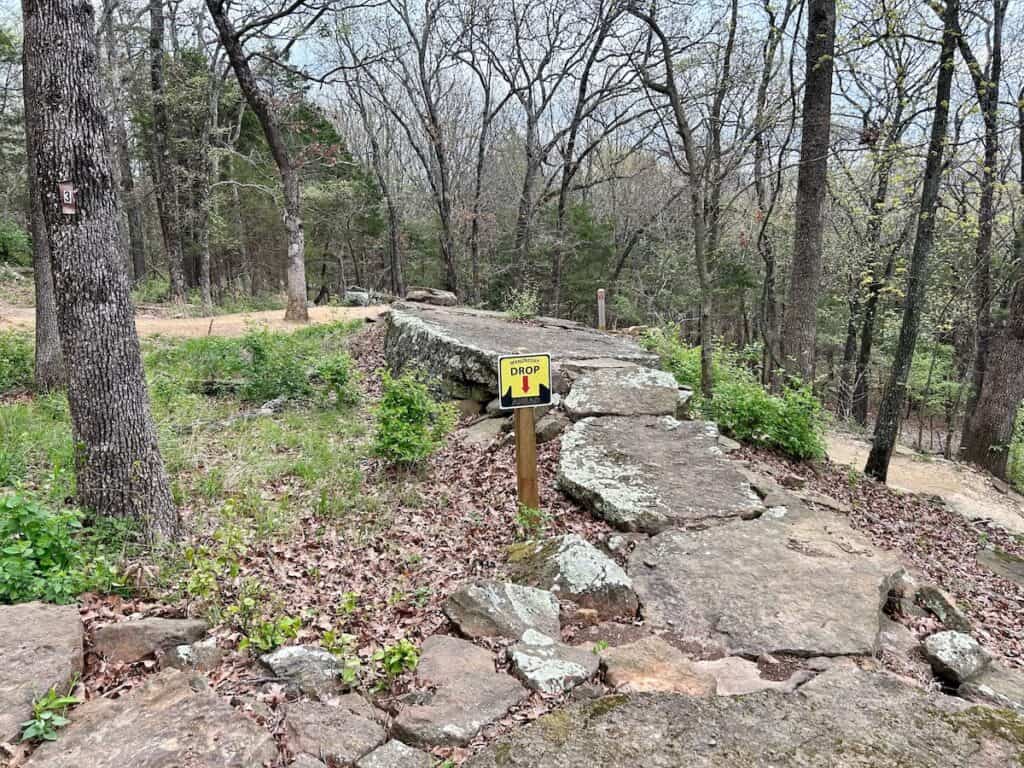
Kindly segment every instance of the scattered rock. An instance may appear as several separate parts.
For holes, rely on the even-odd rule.
[[[276,677],[286,681],[290,688],[319,701],[342,691],[345,687],[340,679],[341,665],[336,657],[322,648],[311,646],[286,646],[260,657],[260,663]]]
[[[485,410],[486,415],[493,417],[505,417],[513,415],[513,409],[502,409],[500,397],[495,397],[487,403]]]
[[[970,621],[947,594],[934,585],[923,585],[918,590],[916,596],[916,602],[934,615],[949,629],[961,632],[969,633],[971,629]]]
[[[878,650],[883,653],[887,653],[899,658],[907,658],[917,650],[920,646],[917,636],[904,625],[894,621],[884,615],[880,620],[880,626],[878,638]]]
[[[363,704],[333,706],[311,701],[301,701],[288,705],[284,723],[286,731],[288,747],[293,753],[305,753],[318,758],[329,764],[350,765],[382,744],[387,737],[383,727],[366,714],[368,706],[361,698],[353,696]]]
[[[428,754],[408,746],[397,740],[391,740],[368,754],[356,762],[356,768],[432,768],[435,764],[435,760]]]
[[[274,763],[279,753],[269,732],[234,709],[212,691],[194,692],[189,685],[188,676],[176,670],[165,670],[149,680],[145,685],[117,699],[95,698],[72,711],[70,724],[61,733],[59,740],[41,745],[26,764],[34,768],[170,768],[175,765],[193,768],[250,768]]]
[[[596,609],[603,619],[635,615],[638,608],[637,597],[632,588],[632,582],[620,566],[577,534],[569,534],[543,542],[529,542],[513,545],[510,549],[508,568],[511,578],[519,583],[550,590],[559,598],[573,601],[582,607]]]
[[[569,420],[565,417],[556,413],[549,413],[536,422],[535,428],[537,443],[542,444],[550,441],[559,437],[570,424]]]
[[[1011,708],[1024,716],[1024,670],[994,661],[986,669],[973,680],[962,684],[957,691],[959,695],[970,700],[1002,708]]]
[[[472,418],[479,416],[481,412],[481,403],[475,400],[467,399],[459,399],[451,401],[460,417],[465,419]]]
[[[473,639],[484,637],[502,637],[516,641],[529,629],[534,629],[544,635],[558,637],[560,630],[558,601],[552,592],[511,583],[486,580],[465,585],[449,596],[444,605],[444,613],[463,635]]]
[[[953,686],[974,680],[987,668],[991,661],[991,657],[973,637],[965,633],[954,631],[944,631],[932,635],[926,638],[923,644],[924,654],[938,678]]]
[[[811,490],[801,490],[795,495],[802,501],[842,514],[848,514],[852,512],[852,508],[848,503],[840,501],[830,496]]]
[[[296,756],[294,760],[289,764],[291,768],[327,768],[326,764],[310,755],[303,753]]]
[[[630,368],[611,368],[595,371],[581,377],[575,381],[564,403],[564,409],[573,421],[593,416],[676,416],[679,403],[679,388],[672,374],[664,371],[647,368],[634,367]]]
[[[459,430],[457,434],[470,445],[482,448],[488,447],[494,443],[503,432],[504,422],[498,419],[483,419]]]
[[[587,418],[577,423],[563,435],[557,481],[562,490],[591,509],[593,513],[621,530],[657,533],[670,527],[701,528],[721,524],[740,517],[756,517],[765,508],[746,479],[717,448],[717,428],[706,422],[682,422],[670,417],[628,417]]]
[[[876,548],[840,518],[821,512],[780,521],[764,519],[702,531],[667,531],[636,547],[628,565],[649,626],[672,631],[702,645],[719,645],[730,655],[755,656],[778,653],[806,656],[831,655],[874,655],[888,579],[900,568],[890,554]]]
[[[444,290],[432,288],[415,287],[410,289],[406,292],[405,301],[423,303],[438,306],[454,306],[458,304],[458,298],[454,293]]]
[[[976,558],[979,565],[994,574],[1024,587],[1024,558],[1019,557],[998,548],[985,548],[978,552]]]
[[[558,694],[569,690],[593,676],[599,669],[599,660],[597,655],[586,649],[565,645],[546,635],[531,629],[525,632],[521,642],[511,647],[508,652],[508,657],[518,677],[530,688],[546,694]]]
[[[693,395],[693,391],[685,387],[680,387],[677,395],[676,418],[680,420],[687,420],[691,419],[691,406]]]
[[[693,697],[667,694],[617,695],[579,703],[552,713],[494,743],[464,764],[468,768],[647,768],[751,768],[770,765],[774,768],[937,768],[944,765],[977,768],[1005,768],[1024,757],[1024,718],[969,706],[951,697],[926,692],[885,673],[864,672],[851,665],[822,675],[801,687],[801,695],[785,696],[772,691],[736,697]]]
[[[715,679],[712,675],[698,671],[694,662],[684,656],[682,652],[659,637],[653,635],[632,643],[601,651],[601,662],[607,683],[618,690],[631,693],[660,692],[682,693],[691,696],[707,696],[715,693]]]
[[[102,627],[96,631],[94,641],[95,651],[110,661],[125,663],[132,663],[153,655],[158,652],[178,645],[189,644],[203,638],[209,627],[206,621],[195,619],[172,619],[151,617],[137,620],[124,621]]]
[[[728,454],[742,449],[742,444],[730,438],[720,434],[717,439],[717,445],[722,452]]]
[[[76,606],[58,606],[34,602],[0,607],[0,744],[21,734],[21,723],[31,715],[33,700],[53,688],[62,689],[75,677],[82,673],[84,627]]]
[[[805,670],[795,671],[787,680],[779,681],[769,680],[761,677],[757,663],[740,657],[728,657],[720,659],[694,662],[692,666],[695,673],[703,677],[711,677],[715,682],[714,692],[720,696],[729,696],[744,695],[765,690],[776,690],[788,693],[793,691],[800,685],[813,677],[813,673]]]
[[[161,668],[171,668],[186,671],[208,672],[216,668],[222,661],[224,654],[223,650],[219,648],[214,638],[210,638],[188,645],[184,644],[172,647],[166,651],[158,653],[158,658]]]
[[[787,473],[778,478],[778,483],[784,488],[791,490],[803,489],[806,485],[806,478],[794,473]]]
[[[483,726],[502,717],[515,705],[527,696],[527,692],[519,682],[505,674],[495,672],[493,654],[466,641],[451,637],[436,635],[424,641],[417,676],[420,680],[433,686],[420,702],[407,707],[399,713],[394,724],[394,735],[407,743],[432,746],[438,745],[461,746],[472,740]]]

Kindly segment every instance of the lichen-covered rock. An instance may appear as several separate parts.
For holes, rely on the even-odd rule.
[[[600,666],[598,656],[587,649],[565,645],[533,629],[525,631],[521,642],[508,649],[508,657],[516,674],[529,688],[548,694],[557,694],[570,690],[595,674]]]
[[[207,672],[215,668],[221,663],[224,653],[218,646],[214,637],[188,645],[178,645],[158,654],[158,658],[161,668],[172,668],[184,671],[192,671]]]
[[[944,631],[932,635],[926,638],[923,645],[924,653],[937,677],[953,686],[974,680],[987,668],[991,661],[991,657],[979,643],[972,636],[965,633],[953,631]]]
[[[884,673],[863,672],[852,665],[829,671],[803,686],[796,696],[767,692],[735,697],[693,697],[667,694],[617,695],[573,705],[547,715],[491,745],[466,763],[466,768],[680,768],[823,768],[947,768],[1006,768],[1024,759],[1024,719],[1005,712],[966,705],[958,700],[923,690]]]
[[[765,509],[746,477],[720,451],[717,445],[718,429],[711,423],[679,421],[671,417],[644,416],[588,418],[578,422],[563,435],[557,478],[558,487],[591,509],[594,515],[622,530],[657,533],[668,528],[703,528],[741,518],[757,517]]]
[[[279,754],[270,733],[228,705],[225,700],[211,692],[195,692],[189,687],[188,676],[176,670],[165,670],[149,680],[144,686],[118,699],[96,698],[74,709],[70,716],[72,722],[61,733],[58,741],[45,743],[33,753],[27,764],[33,768],[160,768],[250,768],[273,764]]]
[[[667,372],[649,368],[635,367],[631,368],[612,368],[595,371],[576,380],[564,402],[564,409],[573,421],[592,416],[679,416],[679,388],[673,375]]]
[[[629,644],[607,649],[601,653],[601,663],[607,684],[618,690],[630,693],[669,692],[697,696],[706,696],[715,693],[715,680],[713,676],[697,671],[693,661],[663,639],[652,635]]]
[[[383,727],[372,718],[372,713],[365,701],[353,695],[345,699],[359,699],[355,705],[347,705],[343,699],[340,705],[328,705],[316,702],[302,701],[288,705],[285,722],[288,747],[292,752],[309,754],[329,764],[350,765],[382,744],[387,737]]]
[[[558,599],[549,591],[511,583],[488,580],[482,580],[465,585],[449,596],[444,605],[444,613],[463,635],[474,639],[482,637],[502,637],[517,641],[528,629],[533,629],[545,635],[558,637],[560,630]]]
[[[538,420],[535,427],[536,439],[538,444],[543,444],[555,439],[561,435],[570,424],[569,420],[565,417],[558,413],[549,413]]]
[[[313,646],[285,646],[260,657],[260,663],[276,677],[286,682],[289,688],[317,700],[320,700],[342,691],[346,687],[340,679],[341,663],[335,656],[322,648]]]
[[[917,603],[938,618],[948,629],[966,633],[971,632],[971,625],[969,620],[966,616],[956,605],[952,598],[935,585],[927,584],[919,587],[915,597]]]
[[[33,700],[53,688],[62,689],[75,677],[82,673],[84,628],[77,607],[50,605],[34,602],[9,606],[0,606],[0,743],[14,739],[20,732],[21,723],[30,717]]]
[[[388,313],[385,352],[388,365],[394,372],[409,368],[420,368],[439,378],[447,394],[452,397],[485,401],[497,394],[497,363],[499,355],[522,350],[544,351],[552,355],[554,392],[560,391],[562,379],[560,361],[580,356],[611,358],[649,365],[656,364],[656,358],[631,341],[592,329],[571,321],[548,318],[536,318],[529,323],[512,323],[505,314],[465,308],[446,308],[415,304],[398,304]]]
[[[972,681],[961,684],[957,692],[961,696],[970,700],[987,704],[997,707],[1013,709],[1024,716],[1024,670],[994,661]]]
[[[457,431],[456,435],[469,445],[478,448],[486,448],[492,445],[502,434],[504,425],[502,420],[496,419],[483,419]]]
[[[636,614],[638,603],[630,578],[617,563],[577,534],[569,534],[542,542],[527,542],[511,546],[507,568],[512,581],[552,591],[558,598],[572,601],[581,607],[595,609],[602,618],[631,617]]]
[[[440,745],[459,746],[469,743],[485,725],[504,716],[511,708],[527,696],[527,692],[519,682],[508,675],[496,672],[494,655],[470,642],[453,637],[434,635],[424,642],[416,676],[432,688],[415,702],[401,711],[394,722],[393,735],[407,743],[430,746]]]
[[[458,304],[458,298],[454,293],[445,290],[432,288],[414,287],[408,290],[405,297],[405,301],[429,304],[439,306],[454,306]]]
[[[356,762],[356,768],[432,768],[435,764],[435,760],[429,754],[408,746],[397,740],[391,740],[368,754]]]
[[[152,617],[114,623],[101,628],[96,631],[94,639],[94,648],[97,653],[114,662],[132,663],[178,645],[189,644],[203,638],[209,627],[207,622],[197,619],[173,619]]]
[[[649,625],[728,654],[755,657],[765,654],[785,653],[805,656],[874,655],[889,579],[900,567],[891,554],[875,547],[839,516],[819,512],[800,516],[742,522],[703,531],[667,531],[636,547],[627,566]]]

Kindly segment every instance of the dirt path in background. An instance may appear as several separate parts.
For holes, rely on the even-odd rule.
[[[1003,494],[996,489],[987,475],[966,465],[929,455],[918,454],[904,447],[899,447],[892,457],[889,470],[888,484],[895,489],[908,492],[941,496],[955,511],[969,519],[980,518],[987,519],[1018,535],[1024,535],[1024,497],[1014,492]],[[827,437],[829,458],[835,463],[852,465],[858,470],[863,470],[871,444],[864,439],[844,433],[830,432]]]
[[[243,335],[251,325],[257,324],[273,329],[294,329],[297,325],[283,321],[284,310],[272,310],[204,317],[169,318],[142,314],[137,314],[136,323],[139,334],[144,336],[161,335],[176,337],[194,337],[210,335],[233,337]],[[363,307],[313,307],[309,309],[310,323],[317,324],[339,321],[379,317],[388,307],[382,306]],[[19,328],[31,331],[34,327],[34,308],[12,307],[0,305],[0,329]]]

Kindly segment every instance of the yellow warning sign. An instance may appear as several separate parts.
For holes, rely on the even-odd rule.
[[[499,357],[499,394],[502,409],[508,409],[546,405],[551,404],[551,377],[550,354],[533,354],[531,355],[509,355]]]

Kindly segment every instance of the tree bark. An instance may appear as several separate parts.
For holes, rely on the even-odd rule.
[[[206,0],[206,4],[216,25],[221,42],[224,47],[246,101],[258,118],[281,179],[284,202],[282,218],[287,233],[288,247],[287,270],[287,302],[285,321],[308,322],[304,230],[301,209],[301,185],[298,171],[293,164],[280,126],[269,99],[260,87],[250,66],[234,27],[228,16],[223,0]]]
[[[180,216],[174,168],[169,145],[169,122],[167,113],[164,72],[164,27],[163,0],[149,0],[150,26],[150,76],[153,118],[152,137],[153,164],[155,176],[155,194],[163,239],[168,263],[171,300],[177,303],[185,303],[185,282],[179,226]]]
[[[31,87],[30,78],[26,75],[23,90],[26,120],[26,155],[28,170],[29,219],[33,248],[33,260],[35,295],[35,340],[34,381],[36,390],[43,393],[62,388],[66,385],[66,375],[58,327],[49,245],[39,188],[31,130],[27,124],[35,97]],[[28,72],[27,61],[23,71]]]
[[[127,275],[124,270],[125,248],[118,231],[119,212],[111,158],[108,154],[92,5],[84,0],[27,0],[23,3],[26,76],[30,98],[28,121],[52,264],[59,333],[68,370],[68,393],[76,455],[78,502],[99,514],[135,518],[150,538],[175,537],[181,526],[158,447],[156,429],[151,416]],[[62,214],[58,184],[71,181],[77,189],[77,214]]]
[[[783,319],[782,339],[783,365],[789,374],[809,383],[814,375],[817,309],[822,267],[823,208],[827,191],[828,156],[830,143],[831,99],[836,17],[835,0],[809,0],[808,8],[805,87],[803,101],[802,135],[798,173],[793,254],[788,297]]]
[[[890,460],[899,431],[900,416],[907,390],[907,383],[916,343],[924,303],[927,265],[934,239],[936,212],[943,165],[957,37],[959,0],[947,0],[943,15],[943,36],[936,90],[935,106],[924,176],[915,242],[908,269],[902,323],[890,377],[879,408],[872,447],[864,472],[882,482],[886,480]]]

